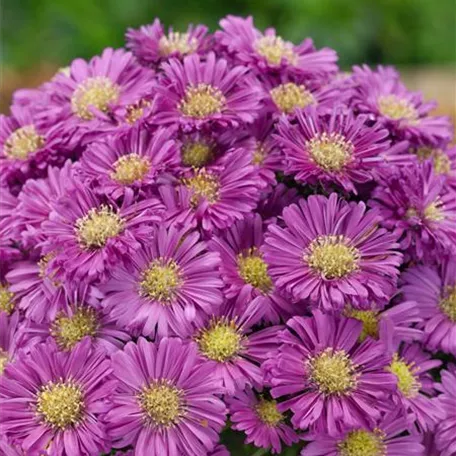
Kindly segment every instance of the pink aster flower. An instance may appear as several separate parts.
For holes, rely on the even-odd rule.
[[[265,398],[263,394],[256,394],[253,389],[247,388],[246,390],[237,392],[234,397],[228,397],[226,401],[229,408],[231,426],[233,430],[242,431],[246,434],[246,443],[252,443],[257,447],[271,449],[272,454],[280,454],[282,450],[282,443],[288,446],[301,440],[294,430],[285,421],[286,417],[277,408],[277,401]]]
[[[267,382],[272,386],[271,393],[274,398],[290,395],[290,399],[278,404],[279,412],[291,409],[294,414],[291,421],[295,428],[304,429],[309,428],[311,432],[336,435],[346,427],[367,427],[374,426],[381,416],[380,409],[390,404],[390,397],[395,388],[395,376],[385,370],[391,358],[385,351],[382,343],[369,338],[362,342],[358,342],[362,329],[361,323],[353,319],[326,315],[316,310],[311,318],[295,317],[287,321],[287,329],[279,335],[280,344],[278,351],[271,353],[270,358],[265,364]]]
[[[213,450],[219,439],[219,434],[224,426],[226,411],[225,405],[217,396],[218,386],[214,379],[210,365],[204,362],[198,357],[195,344],[182,342],[181,340],[164,338],[160,342],[152,343],[140,338],[137,344],[129,342],[124,349],[113,355],[114,374],[120,382],[114,396],[114,406],[106,418],[109,435],[113,438],[117,448],[133,444],[135,456],[148,454],[165,455],[200,456]]]
[[[220,21],[221,31],[217,31],[215,36],[220,46],[225,49],[232,58],[241,64],[250,66],[258,71],[269,71],[286,70],[315,78],[325,78],[337,71],[337,55],[334,50],[327,48],[316,50],[311,39],[307,38],[297,46],[290,42],[286,41],[276,34],[275,30],[271,28],[262,33],[254,27],[252,17],[243,18],[230,15]]]
[[[424,332],[424,343],[427,349],[433,352],[442,351],[456,356],[456,259],[449,257],[441,259],[441,264],[437,267],[422,265],[413,266],[404,272],[401,277],[401,290],[405,298],[416,302],[422,321],[419,326]]]
[[[162,65],[164,76],[161,81],[155,88],[157,95],[154,117],[153,121],[158,124],[178,124],[186,131],[206,127],[237,128],[245,123],[252,123],[258,115],[260,107],[260,91],[258,83],[249,73],[247,68],[242,66],[229,67],[226,60],[216,58],[215,54],[211,52],[203,62],[197,54],[183,58],[183,63],[176,59],[172,59]]]
[[[108,402],[116,383],[111,376],[110,362],[102,351],[94,351],[88,339],[69,353],[58,352],[54,344],[41,344],[35,347],[29,355],[8,366],[0,380],[0,404],[2,411],[0,418],[0,428],[5,436],[13,441],[26,454],[41,454],[52,445],[52,454],[56,456],[78,456],[82,454],[97,456],[103,452],[109,451],[110,443],[107,439],[103,422],[103,417],[110,407]]]
[[[103,305],[120,326],[139,330],[144,336],[164,336],[169,334],[184,337],[192,331],[191,323],[201,324],[205,316],[215,311],[222,303],[222,283],[217,272],[219,257],[217,253],[207,251],[206,244],[200,240],[199,233],[184,228],[180,229],[172,225],[168,228],[161,226],[150,234],[152,240],[136,253],[131,259],[132,264],[128,267],[118,266],[111,271],[112,279],[100,288],[106,295],[103,301]]]
[[[330,117],[319,114],[316,109],[310,108],[304,112],[296,112],[297,125],[292,124],[286,119],[281,119],[278,128],[278,133],[275,137],[279,146],[284,150],[286,165],[285,172],[294,176],[298,182],[316,184],[321,182],[325,184],[334,183],[339,185],[348,191],[356,192],[356,184],[366,183],[375,179],[385,166],[393,163],[398,160],[412,162],[414,157],[408,153],[405,142],[392,147],[388,138],[389,132],[378,124],[369,126],[365,115],[355,116],[351,113],[335,108]]]
[[[296,300],[309,299],[312,306],[318,306],[326,310],[340,310],[348,301],[356,308],[369,308],[374,301],[381,309],[394,293],[402,255],[394,250],[397,246],[395,236],[382,228],[378,228],[380,217],[376,211],[367,211],[364,203],[348,203],[339,198],[335,192],[328,197],[315,195],[285,208],[282,215],[286,228],[270,224],[265,240],[264,257],[269,266],[269,272],[277,288],[289,292]]]
[[[406,260],[411,259],[419,260],[428,258],[432,259],[442,254],[454,252],[456,248],[456,199],[455,192],[446,187],[444,177],[433,174],[431,163],[425,163],[419,166],[403,168],[389,173],[374,191],[369,205],[378,209],[381,216],[381,224],[388,229],[396,232],[399,239],[401,250],[405,251]]]
[[[399,74],[390,68],[379,67],[376,71],[372,71],[368,66],[354,67],[353,76],[355,83],[355,93],[353,97],[352,104],[355,109],[368,114],[372,117],[377,119],[394,132],[397,137],[410,140],[416,144],[429,143],[436,145],[450,141],[453,135],[449,118],[443,117],[429,116],[430,111],[436,106],[436,102],[424,102],[421,93],[408,91],[404,84],[400,81]]]
[[[108,137],[90,144],[85,151],[80,162],[80,171],[82,178],[92,183],[98,193],[111,195],[114,199],[123,195],[125,188],[130,187],[136,190],[145,188],[157,182],[164,174],[173,170],[179,162],[177,144],[172,138],[173,130],[169,128],[163,128],[152,132],[138,125],[126,131]]]
[[[2,310],[0,313],[0,379],[8,365],[16,361],[17,356],[21,351],[24,345],[24,333],[19,312],[15,312],[11,315]]]
[[[203,25],[189,26],[185,33],[175,32],[171,26],[166,34],[163,26],[157,17],[152,24],[142,26],[138,29],[129,28],[126,34],[127,47],[142,65],[149,66],[157,65],[161,62],[166,60],[172,57],[181,58],[186,55],[196,53],[201,54],[205,52],[208,46],[207,27]]]

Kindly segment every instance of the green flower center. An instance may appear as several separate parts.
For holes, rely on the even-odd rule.
[[[398,388],[403,395],[407,398],[412,398],[418,395],[421,385],[417,375],[416,375],[419,369],[413,365],[415,363],[408,363],[396,354],[395,354],[392,362],[388,369],[391,372],[396,376],[398,384]]]
[[[367,337],[378,339],[379,331],[379,312],[374,310],[357,310],[350,307],[347,307],[344,312],[345,316],[356,319],[362,322],[362,331],[359,338],[360,342],[364,341]]]
[[[374,432],[370,432],[365,430],[356,430],[349,432],[343,441],[339,442],[337,446],[340,456],[386,456],[386,446],[383,441],[384,439],[384,433],[378,430],[374,430]]]
[[[445,292],[440,302],[440,308],[443,313],[454,323],[456,322],[456,286],[448,287]]]
[[[287,84],[282,84],[274,88],[270,91],[271,98],[280,111],[288,114],[293,112],[294,108],[304,108],[314,103],[316,101],[310,91],[308,91],[304,85],[297,85],[293,83],[285,83]]]
[[[277,401],[273,400],[269,400],[261,399],[259,403],[256,405],[255,409],[258,416],[262,422],[271,427],[277,426],[284,418],[282,414],[277,410]]]
[[[247,252],[239,254],[237,258],[238,269],[240,277],[247,283],[258,289],[263,293],[267,293],[270,292],[273,286],[272,281],[268,273],[267,266],[260,253],[256,247],[249,249]]]
[[[202,142],[194,142],[192,143],[188,143],[183,145],[182,150],[182,163],[187,166],[195,167],[196,168],[200,168],[207,164],[211,159],[213,155],[212,149],[209,145]]]
[[[0,311],[6,312],[9,315],[14,311],[15,307],[14,297],[14,293],[10,291],[6,285],[0,284]]]
[[[225,98],[220,90],[208,84],[201,83],[196,86],[189,86],[186,91],[184,98],[180,101],[179,106],[180,111],[186,116],[201,119],[214,114],[222,112],[226,102]]]
[[[184,185],[192,191],[191,204],[195,206],[199,203],[200,199],[205,199],[211,204],[217,202],[219,198],[220,183],[217,177],[208,173],[203,169],[196,172],[192,177],[183,179]]]

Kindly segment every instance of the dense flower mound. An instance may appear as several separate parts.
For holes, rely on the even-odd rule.
[[[214,34],[204,24],[177,31],[159,21],[127,31],[125,49],[108,49],[88,61],[76,59],[37,89],[18,91],[8,114],[0,118],[0,453],[9,456],[212,456],[280,454],[310,456],[451,456],[456,454],[456,154],[450,120],[432,115],[434,103],[407,89],[394,68],[361,66],[341,72],[334,49],[316,48],[310,38],[294,44],[271,29],[258,30],[252,18],[226,16]]]

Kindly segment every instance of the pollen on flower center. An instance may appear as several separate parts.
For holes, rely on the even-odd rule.
[[[172,301],[182,282],[182,278],[178,264],[172,260],[166,260],[162,258],[158,258],[151,262],[146,270],[142,273],[142,281],[140,282],[141,294],[146,297],[152,300],[157,301],[163,304],[168,304]]]
[[[151,102],[147,100],[141,100],[134,104],[126,106],[126,110],[125,121],[131,125],[140,119],[141,119],[144,114],[144,109],[151,106]]]
[[[439,201],[435,201],[426,206],[423,212],[423,215],[424,219],[431,221],[435,221],[435,222],[444,220],[446,218],[445,217],[442,211],[441,203]]]
[[[309,253],[304,256],[304,259],[313,270],[320,274],[326,279],[342,278],[350,274],[358,269],[358,263],[360,256],[358,249],[349,245],[350,241],[342,235],[328,235],[326,236],[320,236],[311,243],[309,249]]]
[[[226,104],[226,99],[220,90],[208,84],[201,83],[197,85],[188,87],[183,98],[179,104],[179,109],[184,115],[195,118],[203,118],[221,112]]]
[[[356,319],[362,322],[363,326],[359,339],[362,343],[367,337],[371,337],[377,339],[379,330],[379,312],[374,310],[360,310],[354,309],[349,306],[344,310],[344,315],[350,318]]]
[[[189,33],[171,32],[166,36],[162,36],[159,41],[159,49],[160,55],[166,57],[173,53],[177,52],[182,55],[186,55],[195,52],[198,46],[198,40],[194,37],[190,38]]]
[[[71,350],[83,337],[88,336],[93,337],[97,334],[98,324],[96,312],[93,308],[86,308],[82,307],[77,309],[71,317],[63,314],[57,316],[51,327],[51,334],[55,339],[60,348],[64,350]]]
[[[97,76],[88,78],[81,82],[74,91],[71,100],[71,105],[72,111],[75,115],[84,120],[90,120],[94,118],[94,115],[91,111],[91,106],[103,112],[107,112],[109,105],[116,102],[120,95],[120,87],[108,78],[103,76]]]
[[[185,166],[189,166],[197,168],[203,167],[205,165],[210,161],[213,155],[213,151],[211,146],[203,142],[190,142],[183,145],[182,150],[182,162]]]
[[[150,164],[148,159],[135,153],[131,153],[120,157],[113,165],[114,171],[110,175],[111,178],[121,184],[126,185],[130,185],[137,181],[141,181],[148,172],[150,168]]]
[[[239,332],[235,322],[223,319],[212,321],[208,328],[202,331],[197,338],[197,342],[201,352],[208,358],[220,362],[226,362],[239,354],[243,344],[243,337]]]
[[[254,47],[258,54],[266,59],[269,64],[278,65],[282,62],[282,58],[286,60],[294,66],[297,62],[297,57],[293,49],[293,44],[284,40],[279,36],[272,36],[264,36],[256,40],[254,44]]]
[[[43,420],[49,425],[62,430],[78,423],[82,418],[84,406],[84,400],[81,388],[72,382],[60,382],[56,383],[52,382],[42,387],[37,396],[37,413],[42,416]]]
[[[259,403],[255,407],[256,412],[261,421],[267,425],[273,427],[277,426],[284,418],[282,414],[277,410],[277,401],[273,400],[269,400],[261,399]]]
[[[0,350],[0,376],[2,375],[5,369],[8,362],[8,354],[4,351],[1,348]]]
[[[33,125],[27,125],[17,129],[6,139],[4,146],[4,152],[6,156],[11,159],[26,160],[28,156],[44,146],[45,140],[43,136],[39,135]]]
[[[262,165],[267,155],[267,152],[265,147],[264,147],[262,143],[258,142],[253,153],[252,164],[258,166]]]
[[[212,204],[218,201],[219,195],[219,181],[216,176],[212,175],[208,173],[203,169],[201,169],[193,176],[189,178],[183,179],[184,185],[188,187],[193,193],[191,200],[192,205],[197,205],[200,199],[203,198],[205,199]]]
[[[169,381],[164,379],[153,382],[149,386],[144,387],[138,398],[140,405],[148,418],[154,426],[168,427],[178,423],[185,413],[183,399],[183,391],[172,385]]]
[[[432,154],[434,172],[439,175],[445,175],[450,173],[451,169],[451,161],[448,155],[444,151],[438,150]]]
[[[388,369],[391,372],[396,376],[398,384],[398,388],[403,395],[408,398],[413,398],[418,394],[421,387],[421,384],[416,375],[419,369],[420,368],[415,367],[413,361],[412,363],[408,363],[396,354],[394,354],[392,362]]]
[[[354,152],[354,147],[352,143],[344,138],[341,134],[335,133],[328,134],[325,132],[316,136],[309,141],[306,142],[306,148],[312,159],[318,166],[326,171],[336,172],[341,170],[344,166],[348,164],[352,157]]]
[[[10,291],[9,290],[7,286],[5,285],[0,284],[0,311],[6,312],[7,314],[11,314],[13,311],[15,307],[14,297],[14,293]]]
[[[340,456],[386,456],[386,446],[384,443],[384,433],[379,430],[375,430],[372,432],[360,429],[359,430],[355,430],[348,433],[344,440],[340,441],[337,446]]]
[[[405,99],[400,98],[396,95],[390,94],[391,95],[380,96],[377,101],[379,110],[381,114],[394,120],[398,120],[402,119],[413,122],[418,119],[418,114],[416,110],[410,102]]]
[[[240,277],[247,283],[260,290],[261,292],[266,293],[270,292],[272,288],[272,281],[268,273],[267,266],[260,253],[257,248],[250,248],[247,252],[241,253],[237,256],[237,264]]]
[[[308,360],[308,364],[310,380],[314,383],[323,394],[348,394],[356,385],[356,376],[354,364],[343,350],[335,350],[328,348],[315,357]]]
[[[277,107],[283,112],[289,114],[296,108],[304,108],[314,103],[316,101],[310,91],[308,91],[304,85],[299,85],[292,83],[285,83],[287,84],[282,84],[274,88],[270,91],[270,96]]]
[[[456,286],[448,287],[445,292],[439,304],[442,311],[452,322],[456,322]]]

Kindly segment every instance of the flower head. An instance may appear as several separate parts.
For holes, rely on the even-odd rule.
[[[2,310],[0,313],[0,379],[8,365],[16,360],[18,354],[24,346],[24,333],[19,312],[15,312],[11,315]]]
[[[456,392],[455,388],[456,382],[456,367],[454,364],[450,364],[447,369],[441,372],[441,383],[436,383],[435,387],[441,394],[438,399],[446,415],[444,420],[439,422],[436,429],[435,436],[436,446],[442,456],[451,456],[451,452],[453,452],[456,444],[456,435],[454,431],[456,430],[456,413],[454,405],[456,398]]]

